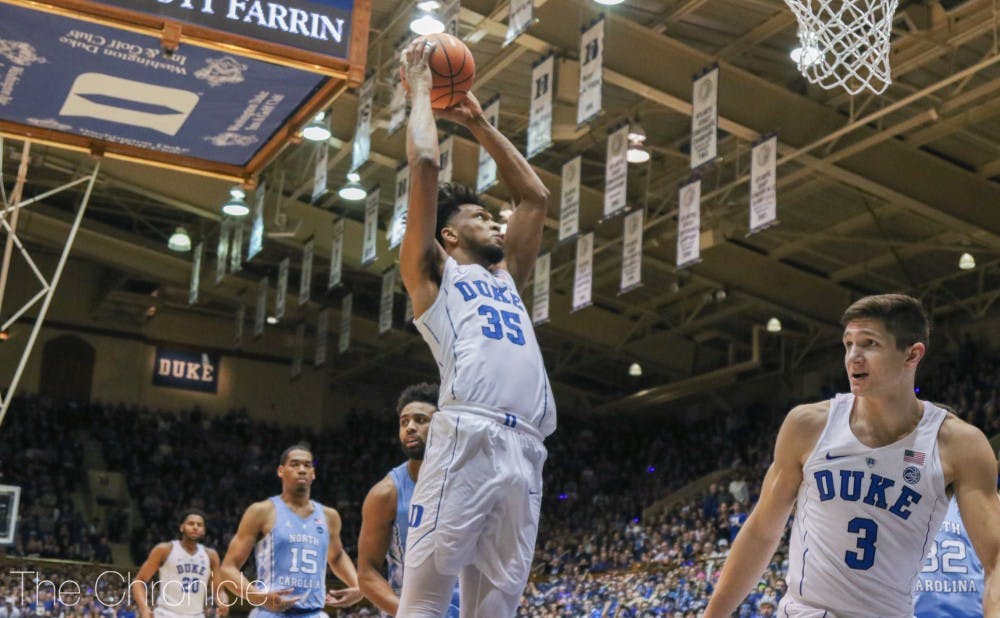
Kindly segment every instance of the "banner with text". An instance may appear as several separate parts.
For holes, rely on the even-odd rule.
[[[577,237],[573,291],[572,313],[591,305],[592,300],[592,284],[593,252],[594,232],[588,232]]]
[[[549,321],[549,300],[551,257],[551,253],[545,253],[537,257],[534,273],[533,292],[533,302],[531,316],[533,325],[540,325]]]
[[[233,224],[233,230],[232,237],[230,241],[229,256],[230,260],[229,269],[231,273],[241,272],[243,264],[244,227],[242,221],[236,220]]]
[[[533,0],[511,0],[509,6],[508,27],[502,47],[506,47],[512,42],[530,26],[533,20]]]
[[[352,145],[352,161],[350,171],[356,171],[370,158],[371,144],[371,126],[372,108],[375,85],[375,73],[372,73],[362,84],[358,92],[358,104],[356,128]]]
[[[392,329],[394,296],[396,279],[396,269],[394,267],[389,269],[382,275],[379,314],[379,335],[387,332]]]
[[[253,334],[256,339],[263,334],[267,310],[267,303],[269,287],[269,277],[265,276],[258,281],[255,310],[255,317]]]
[[[286,257],[279,262],[279,271],[277,281],[277,286],[275,300],[275,305],[274,318],[281,320],[285,315],[290,263],[290,258]]]
[[[328,176],[329,154],[329,147],[327,142],[323,141],[317,145],[317,153],[314,168],[313,184],[311,196],[311,202],[314,203],[328,192]]]
[[[340,284],[342,280],[343,250],[345,223],[344,218],[340,218],[333,223],[331,239],[330,268],[327,284],[328,291]]]
[[[221,359],[219,353],[176,350],[157,347],[155,357],[152,384],[157,386],[211,393],[217,393],[219,371]]]
[[[452,182],[453,174],[453,166],[452,153],[454,145],[454,136],[450,135],[439,143],[440,164],[438,181],[441,183],[447,183]]]
[[[579,93],[577,113],[577,124],[583,124],[599,113],[602,107],[603,63],[604,31],[604,21],[603,16],[582,34],[579,54],[580,62],[579,85]]]
[[[561,196],[558,240],[561,242],[573,237],[579,232],[580,175],[582,166],[582,157],[578,155],[563,165],[561,172]]]
[[[394,202],[392,218],[388,227],[388,243],[390,251],[400,245],[405,232],[406,220],[408,209],[409,177],[409,168],[405,163],[396,171]]]
[[[554,74],[554,55],[550,54],[533,66],[531,88],[531,103],[529,111],[529,123],[527,133],[527,141],[526,154],[529,159],[548,148],[552,143],[552,125]]]
[[[623,294],[642,285],[641,280],[643,233],[644,210],[640,208],[624,216],[623,249],[622,267],[619,293]]]
[[[480,193],[484,192],[491,187],[497,182],[497,164],[482,145],[479,148],[478,169],[476,189]],[[488,103],[484,109],[484,118],[494,127],[498,126],[500,97],[496,96],[493,100]]]
[[[327,362],[328,346],[329,316],[329,308],[322,308],[317,315],[317,324],[315,337],[314,360],[314,366],[318,367],[323,365]]]
[[[349,349],[351,330],[351,317],[353,305],[353,293],[347,293],[342,300],[341,319],[338,350],[341,355]]]
[[[407,107],[407,102],[405,88],[402,81],[400,73],[396,68],[400,66],[401,53],[405,43],[398,47],[394,53],[394,59],[392,64],[393,70],[390,71],[392,88],[392,92],[389,104],[389,120],[387,130],[387,135],[392,135],[404,125],[406,117]]]
[[[604,219],[613,216],[623,211],[627,204],[627,190],[628,164],[626,156],[628,142],[627,137],[630,125],[627,123],[608,134],[607,143],[604,202]]]
[[[252,219],[251,231],[249,237],[247,254],[246,259],[251,260],[262,250],[265,230],[264,227],[264,211],[267,188],[266,181],[262,180],[255,192]]]
[[[677,248],[677,267],[682,268],[700,262],[700,215],[701,179],[696,179],[680,188],[679,197]]]
[[[753,147],[751,155],[750,216],[749,230],[751,234],[760,231],[774,224],[776,219],[776,180],[777,136],[773,135],[762,140]]]
[[[231,222],[225,219],[221,223],[219,231],[219,235],[217,244],[215,277],[214,281],[216,285],[220,284],[223,280],[227,271],[228,262],[229,244],[231,229]]]
[[[717,156],[718,111],[717,104],[719,66],[714,66],[693,80],[692,108],[691,149],[690,168],[695,169],[714,160]]]
[[[380,201],[380,190],[377,186],[367,194],[365,205],[361,266],[366,267],[375,261],[377,257],[377,233],[378,217]]]
[[[314,255],[314,240],[310,239],[304,244],[303,249],[302,264],[300,276],[299,295],[298,305],[302,306],[309,302],[311,295],[311,286]]]
[[[199,242],[196,246],[193,253],[192,273],[190,278],[189,293],[188,301],[190,306],[197,303],[198,299],[200,284],[200,275],[204,250],[204,242]]]

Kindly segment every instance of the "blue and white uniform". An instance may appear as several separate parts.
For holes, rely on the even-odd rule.
[[[956,500],[952,498],[945,518],[924,562],[915,591],[916,600],[915,611],[916,618],[981,618],[983,614],[982,597],[984,586],[984,572],[983,567],[968,537],[958,509]]]
[[[894,443],[876,449],[863,445],[850,428],[850,418],[855,399],[852,394],[839,394],[831,401],[826,425],[803,468],[803,480],[798,493],[789,553],[788,592],[780,604],[778,616],[818,618],[911,618],[913,614],[913,592],[921,566],[949,504],[937,444],[938,431],[948,413],[928,402],[923,402],[923,415],[914,431]]]
[[[325,582],[330,531],[323,508],[318,502],[310,501],[313,509],[308,516],[300,517],[278,496],[270,497],[275,509],[275,522],[270,532],[258,541],[255,550],[257,577],[263,590],[293,589],[289,596],[302,596],[291,608],[281,614],[256,607],[251,613],[252,618],[273,618],[290,615],[308,617],[325,615],[323,611],[326,593]]]
[[[156,596],[156,603],[153,613],[156,618],[166,618],[204,616],[211,572],[210,559],[203,545],[197,544],[194,554],[189,553],[177,539],[171,542],[171,550],[158,572],[158,581],[154,584],[159,590]]]
[[[531,321],[510,274],[503,270],[491,271],[478,264],[461,265],[448,256],[436,300],[414,323],[429,345],[439,367],[441,380],[439,410],[432,417],[425,457],[412,499],[406,557],[408,571],[433,556],[437,572],[453,576],[471,564],[498,588],[508,595],[521,595],[528,578],[538,526],[542,486],[542,469],[547,453],[541,440],[556,428],[555,404]]]
[[[409,472],[408,463],[405,462],[390,471],[389,476],[392,480],[396,488],[397,498],[396,516],[392,527],[392,534],[387,554],[388,574],[388,580],[392,589],[398,596],[401,592],[405,560],[405,552],[408,528],[408,518],[413,490],[415,486]],[[457,583],[445,618],[458,618],[460,605],[458,588]]]

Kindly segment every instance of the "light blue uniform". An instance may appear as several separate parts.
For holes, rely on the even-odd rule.
[[[939,530],[921,571],[915,591],[916,600],[915,613],[916,618],[979,618],[983,617],[982,598],[984,583],[984,573],[982,565],[969,540],[959,513],[956,500],[952,498],[946,517]]]
[[[302,596],[291,608],[282,614],[256,607],[251,613],[252,618],[274,618],[292,616],[313,617],[322,616],[326,592],[325,581],[330,530],[321,504],[311,500],[313,511],[307,517],[301,517],[291,510],[278,495],[270,498],[276,509],[274,527],[256,545],[257,578],[264,590],[294,589],[289,596]]]

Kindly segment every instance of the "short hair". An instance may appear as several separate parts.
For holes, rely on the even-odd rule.
[[[920,301],[910,296],[902,294],[884,294],[865,297],[855,302],[844,311],[841,321],[845,328],[849,322],[860,319],[881,319],[896,341],[897,348],[902,350],[918,342],[929,346],[930,321]]]
[[[414,402],[420,402],[427,403],[437,408],[439,396],[439,385],[435,383],[424,383],[412,384],[404,389],[398,399],[396,406],[397,415],[402,411],[404,407]]]
[[[447,226],[452,216],[459,211],[462,204],[477,204],[485,207],[480,197],[472,187],[456,183],[441,183],[438,188],[437,209],[437,216],[435,237],[444,246],[442,232],[443,228]]]
[[[310,444],[304,441],[301,441],[287,448],[282,452],[280,461],[281,465],[285,465],[291,452],[295,450],[303,450],[312,454],[312,450]]]
[[[182,525],[190,515],[194,515],[202,517],[203,522],[207,524],[207,518],[205,514],[201,509],[195,508],[188,508],[180,511],[180,516],[179,520]]]

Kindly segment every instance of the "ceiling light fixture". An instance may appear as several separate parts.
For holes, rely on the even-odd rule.
[[[246,216],[250,211],[249,207],[244,200],[246,196],[245,192],[240,186],[234,186],[230,191],[230,199],[223,205],[222,209],[223,213],[230,216],[239,217]]]
[[[644,130],[637,120],[631,123],[627,137],[629,142],[629,147],[626,153],[626,159],[628,163],[635,164],[640,164],[648,162],[651,157],[649,152],[644,145],[646,139],[646,135]]]
[[[332,135],[325,112],[319,112],[313,119],[302,131],[302,136],[307,140],[315,142],[320,142],[328,140]]]
[[[974,257],[968,252],[964,252],[960,257],[958,265],[961,270],[970,270],[975,269],[976,265]]]
[[[779,333],[782,329],[782,325],[780,321],[777,317],[771,317],[768,321],[766,325],[766,331],[772,333]]]
[[[178,226],[168,240],[168,248],[173,251],[178,252],[186,252],[191,250],[191,239],[188,233],[184,227]]]
[[[347,201],[359,201],[367,198],[367,192],[360,183],[360,175],[355,172],[349,172],[347,176],[348,183],[341,187],[338,191],[338,195],[343,199]]]
[[[441,7],[440,3],[435,0],[426,0],[417,4],[417,7],[420,12],[416,18],[412,20],[409,27],[412,32],[419,35],[429,35],[444,32],[445,28],[444,24],[436,15],[435,11]]]
[[[642,376],[643,371],[641,366],[638,362],[633,362],[629,367],[628,371],[628,375],[634,377],[638,377]]]

